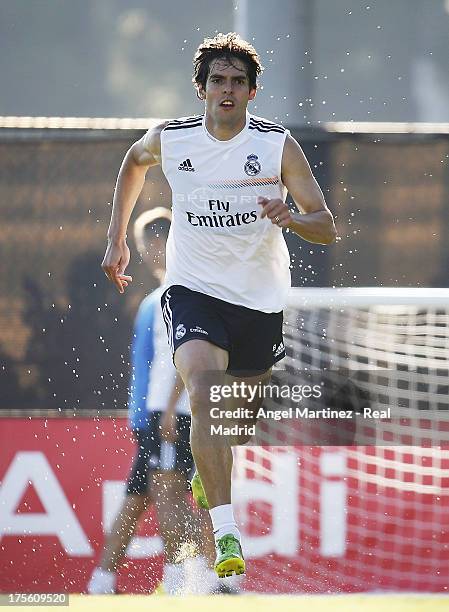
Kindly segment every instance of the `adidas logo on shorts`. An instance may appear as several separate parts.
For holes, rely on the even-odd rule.
[[[195,170],[189,158],[186,159],[186,160],[181,163],[178,167],[178,170],[194,172]]]
[[[277,346],[275,343],[273,346],[273,353],[275,357],[279,356],[285,349],[283,342],[282,342]]]

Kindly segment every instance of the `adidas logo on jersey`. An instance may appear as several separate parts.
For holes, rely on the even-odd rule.
[[[195,170],[191,163],[190,159],[188,157],[186,160],[181,163],[178,167],[178,170],[194,172]]]

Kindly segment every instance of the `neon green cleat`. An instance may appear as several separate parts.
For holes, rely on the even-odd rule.
[[[239,575],[245,573],[245,562],[239,540],[233,534],[226,534],[219,539],[216,544],[217,555],[214,567],[215,571],[220,578],[231,576],[234,574]]]
[[[196,503],[200,508],[209,509],[209,505],[206,496],[198,471],[195,471],[194,475],[191,481],[191,488],[193,497]]]

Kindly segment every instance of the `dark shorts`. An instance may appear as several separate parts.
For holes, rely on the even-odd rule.
[[[243,376],[265,372],[286,355],[282,335],[283,312],[266,313],[230,303],[177,285],[168,288],[162,296],[161,303],[171,349],[173,354],[183,343],[192,339],[202,339],[222,348],[229,352],[228,372],[237,376]]]
[[[148,479],[148,470],[178,471],[187,477],[192,469],[194,464],[190,447],[190,415],[183,414],[177,415],[177,422],[178,438],[173,446],[163,444],[161,449],[161,442],[159,432],[159,422],[162,412],[157,411],[149,413],[150,425],[148,429],[135,430],[138,447],[127,485],[127,495],[137,494],[142,495],[147,493],[149,484]]]

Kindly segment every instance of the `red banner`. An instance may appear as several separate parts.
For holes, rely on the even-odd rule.
[[[0,573],[0,592],[81,592],[85,590],[88,579],[101,551],[104,537],[103,526],[109,528],[123,498],[124,486],[135,451],[135,447],[127,427],[126,419],[33,419],[0,419],[0,441],[1,445],[0,466],[0,526],[2,569]],[[130,592],[150,592],[162,577],[162,543],[156,532],[156,520],[140,521],[138,536],[151,556],[141,559],[126,558],[124,567],[120,570],[118,589]]]
[[[388,589],[445,591],[449,567],[449,459],[444,451],[395,449],[315,448],[287,449],[239,448],[234,475],[234,497],[249,569],[244,588],[266,592],[328,592]],[[0,592],[83,592],[101,550],[105,532],[109,529],[123,499],[125,483],[135,450],[125,419],[0,419],[0,553],[1,559]],[[162,570],[162,543],[157,534],[157,523],[150,510],[149,521],[142,521],[120,570],[119,589],[128,592],[149,592],[160,581]]]

